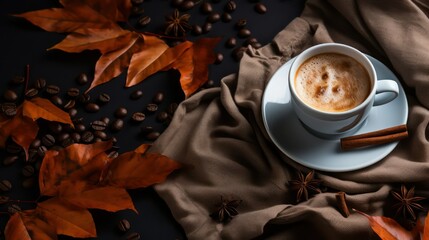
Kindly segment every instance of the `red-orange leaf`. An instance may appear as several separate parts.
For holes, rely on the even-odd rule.
[[[84,180],[77,177],[78,176],[85,178],[94,177],[88,175],[91,174],[95,176],[94,178],[99,179],[104,167],[102,164],[108,164],[107,160],[103,157],[97,158],[97,155],[102,154],[112,146],[112,141],[105,141],[87,145],[85,144],[73,144],[59,151],[46,151],[39,173],[39,186],[41,195],[54,196],[58,195],[61,181],[71,177],[72,175],[74,180]]]
[[[99,13],[103,15],[108,19],[115,21],[127,21],[130,14],[132,5],[130,0],[103,0],[99,1],[89,0],[60,0],[61,4],[66,7],[73,4],[83,4],[87,5]]]
[[[88,210],[74,206],[65,202],[60,201],[58,198],[52,198],[45,201],[39,203],[36,209],[37,213],[45,219],[49,224],[55,228],[57,234],[62,234],[74,237],[83,238],[96,237],[96,228],[92,216]]]
[[[23,101],[23,115],[30,118],[34,120],[41,118],[50,121],[54,121],[64,123],[73,126],[73,122],[70,118],[69,114],[57,107],[50,101],[48,99],[40,98],[32,98],[34,99]]]
[[[135,208],[132,200],[128,193],[125,189],[109,186],[100,186],[90,185],[84,181],[62,181],[60,188],[60,198],[64,201],[69,202],[69,203],[82,208],[91,208],[100,209],[112,212],[128,209],[138,212]]]
[[[159,71],[164,70],[169,70],[165,68],[175,61],[188,49],[193,46],[192,42],[186,41],[174,47],[168,48],[167,50],[163,51],[161,55],[159,55],[159,51],[162,51],[163,47],[157,47],[158,51],[152,52],[148,52],[149,49],[143,52],[139,52],[137,56],[133,58],[129,68],[126,82],[126,86],[130,87],[139,83],[144,80],[151,75]],[[146,55],[151,61],[145,61],[143,64],[142,61]]]
[[[6,239],[14,239],[27,240],[36,239],[53,240],[58,239],[54,228],[42,219],[38,217],[36,212],[33,208],[33,210],[28,210],[16,213],[11,216],[5,228],[5,235]]]
[[[106,184],[129,189],[133,189],[146,187],[164,181],[171,172],[181,167],[179,163],[163,155],[156,153],[145,153],[143,154],[135,152],[128,152],[118,156],[110,165],[106,179]]]
[[[424,228],[423,233],[422,240],[429,240],[429,211],[425,219],[424,224]]]

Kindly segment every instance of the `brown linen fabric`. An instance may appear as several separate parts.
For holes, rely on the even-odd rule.
[[[249,239],[253,238],[268,239],[368,239],[374,236],[366,219],[357,213],[344,218],[338,210],[335,203],[335,191],[346,191],[349,207],[358,209],[372,215],[384,215],[391,199],[390,190],[403,183],[416,185],[417,194],[429,198],[429,145],[428,140],[429,108],[429,3],[422,1],[399,0],[381,1],[308,0],[302,16],[294,20],[267,45],[257,50],[249,48],[240,63],[239,73],[222,78],[221,87],[201,91],[180,104],[170,125],[155,143],[152,149],[183,163],[184,167],[170,176],[166,182],[155,186],[156,190],[169,206],[175,218],[183,227],[189,239]],[[285,183],[292,178],[297,168],[305,172],[311,170],[299,165],[282,154],[270,140],[264,128],[261,115],[261,101],[265,87],[273,73],[289,59],[308,47],[321,42],[338,42],[351,45],[380,60],[396,72],[407,92],[409,107],[408,125],[410,136],[399,144],[392,153],[378,163],[360,170],[342,173],[317,172],[317,176],[331,190],[314,196],[307,201],[296,204],[294,194]],[[208,216],[222,196],[244,200],[237,210],[241,213],[227,224],[219,224]]]

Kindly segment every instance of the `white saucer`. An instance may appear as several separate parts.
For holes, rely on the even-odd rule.
[[[306,130],[298,119],[293,110],[290,101],[290,93],[287,81],[287,75],[292,61],[289,61],[278,69],[270,80],[264,92],[262,103],[262,115],[265,127],[274,144],[286,155],[293,160],[307,167],[318,170],[334,172],[350,171],[360,169],[373,164],[381,160],[395,148],[398,142],[354,150],[348,151],[341,151],[339,139],[331,140],[319,138],[313,135]],[[382,63],[369,55],[368,57],[375,67],[378,79],[390,79],[394,80],[398,83],[400,90],[399,95],[395,100],[383,105],[373,107],[365,124],[354,135],[402,124],[406,123],[408,115],[408,106],[406,97],[404,90],[396,76]]]

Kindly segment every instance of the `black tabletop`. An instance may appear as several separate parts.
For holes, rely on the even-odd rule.
[[[17,77],[29,75],[28,87],[34,86],[37,79],[43,78],[50,84],[58,86],[61,94],[66,93],[67,89],[78,88],[83,93],[90,85],[79,85],[76,80],[81,73],[88,74],[90,81],[93,77],[95,64],[101,54],[96,51],[84,51],[80,53],[67,53],[57,50],[47,51],[47,49],[60,42],[67,34],[47,32],[23,19],[11,15],[47,8],[62,7],[56,0],[5,0],[0,2],[0,95],[3,96],[0,103],[5,102],[4,95],[9,88],[17,93],[20,100],[23,96],[24,86],[10,83]],[[88,92],[92,99],[97,99],[103,92],[110,96],[110,102],[102,106],[97,113],[89,113],[79,106],[77,115],[86,126],[93,121],[104,117],[115,119],[114,112],[121,107],[126,108],[128,113],[124,120],[125,127],[119,131],[107,131],[108,136],[117,138],[118,153],[132,150],[143,143],[149,143],[154,141],[142,133],[142,128],[149,127],[162,134],[169,122],[156,120],[158,113],[163,111],[167,111],[169,107],[184,100],[184,96],[179,83],[179,73],[172,70],[157,73],[133,87],[125,88],[126,72],[105,84],[99,86]],[[192,41],[205,37],[222,37],[214,52],[222,54],[224,60],[209,67],[209,83],[203,87],[217,87],[222,77],[238,71],[239,63],[233,53],[235,48],[245,45],[254,37],[261,46],[269,43],[273,37],[301,12],[305,1],[301,0],[272,0],[263,2],[268,11],[259,14],[255,8],[257,3],[263,1],[235,0],[236,8],[231,14],[232,20],[227,23],[222,19],[212,24],[211,30],[200,35],[188,32],[185,39]],[[125,239],[127,235],[133,232],[139,233],[142,239],[187,239],[181,227],[174,219],[168,207],[150,186],[149,188],[129,191],[139,214],[129,211],[122,211],[114,213],[98,210],[91,210],[97,229],[98,239]],[[31,177],[23,176],[22,169],[26,164],[21,153],[17,162],[9,163],[4,161],[13,154],[1,148],[0,153],[0,180],[9,180],[12,184],[10,191],[0,191],[0,196],[6,196],[13,200],[6,203],[0,203],[0,239],[4,238],[3,233],[5,225],[9,218],[8,208],[15,203],[22,209],[30,209],[36,207],[33,201],[39,195],[36,181],[31,184],[29,178],[37,178],[37,172]],[[161,0],[147,0],[137,6],[144,11],[130,17],[129,26],[143,32],[147,32],[164,35],[165,17],[174,11],[173,1]],[[226,0],[214,1],[197,1],[193,8],[186,11],[181,8],[180,12],[190,14],[190,24],[203,26],[209,15],[201,11],[202,2],[211,2],[214,12],[221,14],[225,12]],[[163,93],[164,99],[158,105],[157,113],[148,114],[142,123],[132,123],[130,113],[143,111],[157,93]],[[246,27],[250,32],[250,36],[239,36],[236,24],[241,20],[246,22]],[[125,233],[119,231],[117,226],[120,219],[127,219],[131,224],[131,229]],[[150,17],[150,23],[144,26],[139,25],[138,20],[146,16]],[[226,43],[232,36],[237,40],[236,47],[226,47]],[[141,90],[143,95],[135,101],[129,97],[137,90]],[[37,170],[37,162],[31,163]]]

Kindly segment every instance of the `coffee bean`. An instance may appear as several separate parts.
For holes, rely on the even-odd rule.
[[[85,105],[85,110],[88,112],[93,113],[98,112],[100,108],[98,104],[94,103],[89,103]]]
[[[205,22],[203,26],[202,27],[202,31],[203,33],[207,33],[211,31],[212,27],[212,24],[208,22]]]
[[[88,77],[86,73],[81,73],[81,75],[80,73],[76,79],[76,82],[80,85],[85,85],[89,81]]]
[[[12,215],[16,213],[21,211],[21,207],[20,206],[16,204],[11,204],[13,205],[8,206],[8,213]]]
[[[152,99],[152,102],[158,104],[162,103],[164,99],[164,94],[161,92],[157,92]]]
[[[63,101],[62,100],[58,95],[55,95],[51,97],[50,100],[51,102],[57,106],[61,106],[63,105]]]
[[[25,97],[28,98],[32,98],[38,95],[38,90],[35,88],[29,88],[25,93]]]
[[[150,103],[146,105],[146,110],[149,112],[156,112],[158,109],[158,105],[153,103]]]
[[[238,36],[241,38],[245,38],[250,36],[251,35],[251,31],[249,29],[245,28],[241,29],[238,31]]]
[[[185,0],[180,6],[180,7],[182,11],[187,11],[191,9],[195,6],[195,3],[191,0]]]
[[[48,124],[48,128],[52,133],[57,134],[61,133],[62,129],[63,131],[63,125],[58,122],[49,122]]]
[[[111,130],[116,132],[122,130],[122,129],[124,126],[124,121],[121,119],[116,119],[111,123],[110,127],[111,125]]]
[[[110,118],[106,117],[101,117],[103,118],[99,119],[108,125],[110,121]]]
[[[96,120],[91,123],[91,128],[94,130],[98,131],[102,131],[106,129],[107,125],[104,121],[98,120]]]
[[[139,18],[138,21],[137,21],[140,27],[144,27],[148,25],[151,21],[151,18],[148,16],[143,16]]]
[[[145,1],[143,0],[131,0],[131,3],[134,5],[139,5],[143,3]]]
[[[146,135],[146,137],[147,139],[152,141],[157,139],[160,135],[161,134],[157,131],[153,131],[149,133]]]
[[[232,19],[232,18],[231,14],[224,12],[221,17],[222,21],[226,23],[230,22]]]
[[[214,81],[212,80],[208,80],[204,85],[205,88],[209,88],[214,87]]]
[[[26,189],[32,188],[34,187],[36,183],[36,179],[33,177],[29,177],[31,178],[26,178],[22,181],[21,186]]]
[[[121,219],[118,224],[118,229],[122,232],[127,232],[129,230],[131,226],[128,220],[126,219]]]
[[[25,77],[23,76],[17,76],[19,75],[15,76],[11,79],[11,83],[17,85],[21,84],[25,82]]]
[[[222,53],[216,53],[215,63],[214,61],[215,64],[219,64],[223,61],[223,57],[224,58]]]
[[[151,126],[145,126],[141,127],[141,133],[144,135],[146,135],[154,131],[154,128]]]
[[[22,151],[22,147],[20,146],[14,142],[11,142],[6,145],[6,152],[13,154],[16,154],[21,152]]]
[[[1,196],[0,194],[0,205],[4,204],[9,202],[10,197],[8,196]],[[1,233],[0,235],[1,237]]]
[[[30,177],[34,175],[35,171],[34,167],[30,165],[27,165],[23,167],[22,171],[22,175],[25,177]]]
[[[143,91],[141,90],[137,90],[133,91],[130,95],[130,97],[132,100],[136,100],[142,97],[143,95]]]
[[[260,48],[261,46],[262,48],[262,44],[258,42],[253,42],[255,43],[251,43],[251,46],[256,49]]]
[[[167,112],[163,111],[159,112],[156,118],[157,121],[161,122],[165,122],[168,118],[169,116]]]
[[[256,38],[252,37],[247,39],[243,42],[243,46],[248,47],[246,46],[251,45],[258,42],[258,40]]]
[[[205,14],[208,14],[212,12],[213,10],[213,9],[212,5],[208,2],[203,2],[200,7],[201,12]]]
[[[256,12],[258,12],[260,14],[265,14],[267,11],[267,7],[262,3],[259,3],[255,4],[254,8]]]
[[[42,137],[42,144],[46,146],[46,147],[50,147],[54,145],[56,141],[55,140],[54,136],[53,136],[50,134],[46,134],[46,135]]]
[[[136,232],[135,232],[128,234],[125,239],[128,240],[139,240],[140,238],[140,234]]]
[[[107,93],[101,93],[98,98],[99,102],[103,104],[107,103],[109,102],[111,98],[110,97]]]
[[[59,93],[60,91],[60,87],[55,85],[49,85],[47,86],[45,91],[49,94],[51,95],[55,95]]]
[[[71,88],[67,90],[67,96],[74,99],[75,98],[79,96],[80,92],[81,91],[77,88]]]
[[[67,138],[61,141],[61,146],[65,148],[69,146],[74,143],[76,142],[71,138],[69,138],[71,137]]]
[[[78,112],[76,108],[72,108],[68,110],[69,115],[71,118],[75,118],[77,116]]]
[[[42,78],[38,78],[35,83],[35,88],[39,89],[40,90],[46,87],[47,83],[46,79]]]
[[[4,166],[9,166],[15,163],[19,158],[17,155],[10,155],[4,158],[2,163],[3,163]]]
[[[243,19],[239,19],[235,24],[235,28],[237,29],[241,29],[244,28],[247,24],[247,20],[242,18]]]
[[[172,0],[172,6],[177,8],[178,7],[182,6],[180,5],[183,4],[184,0]]]
[[[141,122],[145,120],[145,114],[141,112],[135,112],[134,114],[133,112],[132,119],[135,122]]]
[[[106,140],[107,139],[107,135],[106,132],[102,131],[94,131],[94,135],[97,139],[98,138],[102,140]]]
[[[82,133],[81,137],[81,141],[84,143],[90,143],[94,140],[94,136],[92,132],[88,131],[86,131]]]
[[[12,90],[9,89],[4,92],[3,97],[6,101],[13,102],[17,100],[18,98],[18,96],[16,92]]]
[[[172,116],[172,114],[173,116],[178,106],[178,104],[173,102],[174,103],[170,103],[167,109],[167,113]]]
[[[43,146],[41,146],[37,148],[37,154],[38,154],[40,158],[44,158],[45,154],[45,153],[47,150],[47,148],[46,147],[42,145]]]
[[[122,118],[126,117],[128,112],[126,108],[124,107],[120,107],[114,112],[114,116],[118,118]]]
[[[110,151],[108,154],[108,158],[115,158],[119,156],[119,155],[118,151],[112,150],[114,151]]]
[[[37,139],[34,139],[30,145],[30,148],[36,149],[41,146],[41,140],[39,138],[35,138]]]
[[[1,109],[4,115],[8,117],[12,117],[15,116],[17,112],[17,108],[15,103],[4,103],[1,105]]]
[[[201,35],[203,32],[203,30],[201,26],[199,25],[193,25],[192,29],[192,33],[195,35]]]
[[[85,93],[83,94],[78,96],[77,98],[78,102],[83,103],[81,104],[85,104],[89,102],[91,98],[89,94],[85,94]]]
[[[212,13],[207,17],[206,21],[211,23],[215,23],[219,21],[221,19],[221,15],[218,13],[214,12]]]
[[[225,11],[230,13],[235,11],[237,7],[236,3],[234,2],[236,1],[230,0],[229,0],[225,6],[224,9]]]
[[[225,42],[225,46],[229,48],[232,48],[236,46],[237,42],[236,38],[232,37],[231,37]]]
[[[75,131],[79,133],[81,133],[85,131],[86,130],[86,126],[84,124],[80,123],[79,124],[75,124]]]
[[[62,132],[64,133],[60,133],[56,138],[56,141],[61,143],[62,142],[67,139],[70,138],[70,134],[66,132]]]
[[[73,133],[71,133],[70,138],[71,139],[72,139],[74,143],[79,143],[81,139],[81,135],[79,133],[75,132]]]
[[[63,108],[66,110],[73,109],[75,107],[76,103],[77,102],[73,99],[68,100],[64,105]]]
[[[232,52],[232,55],[235,61],[236,60],[237,62],[240,61],[243,56],[245,51],[246,51],[247,48],[243,47],[239,47],[235,48]]]
[[[134,6],[131,8],[131,12],[130,15],[132,16],[136,16],[140,15],[144,13],[144,8],[140,6]]]
[[[3,192],[9,192],[12,188],[12,183],[8,180],[6,180],[4,179],[0,181],[0,191]]]
[[[26,160],[30,163],[33,163],[37,161],[38,159],[38,157],[37,148],[32,148],[28,150],[28,160]]]

